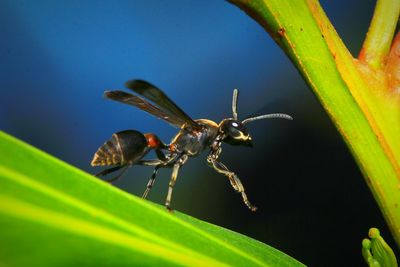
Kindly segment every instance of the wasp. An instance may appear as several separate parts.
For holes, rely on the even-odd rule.
[[[227,177],[234,190],[241,194],[243,201],[251,211],[256,211],[257,207],[251,204],[245,192],[244,186],[237,175],[226,167],[219,159],[222,149],[222,143],[233,145],[253,146],[252,139],[246,127],[248,123],[258,120],[274,118],[279,118],[292,120],[291,116],[281,113],[267,114],[239,120],[237,111],[238,89],[233,90],[232,111],[232,118],[226,118],[219,123],[206,119],[199,119],[193,120],[162,91],[154,85],[142,80],[133,80],[125,83],[126,87],[138,95],[134,95],[120,90],[103,92],[106,98],[136,107],[156,117],[161,119],[178,128],[178,132],[168,145],[162,142],[158,136],[152,133],[144,133],[134,130],[127,130],[119,132],[113,134],[110,140],[106,141],[96,152],[91,163],[92,166],[113,166],[96,174],[96,176],[101,177],[120,170],[118,175],[108,180],[110,182],[117,180],[131,166],[136,165],[153,166],[154,170],[148,182],[147,187],[142,197],[146,198],[155,182],[157,174],[160,168],[173,168],[165,203],[166,209],[171,210],[171,202],[173,189],[177,179],[179,170],[187,161],[191,157],[195,157],[208,148],[207,163],[217,172]],[[151,150],[155,151],[157,159],[143,159]]]

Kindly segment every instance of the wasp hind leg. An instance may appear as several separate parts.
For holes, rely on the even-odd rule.
[[[119,170],[122,169],[122,171],[116,176],[112,178],[107,179],[103,179],[107,182],[111,183],[119,179],[126,171],[130,166],[128,165],[121,165],[123,166],[118,166],[110,168],[104,170],[94,175],[97,177],[103,177],[109,174]]]
[[[146,199],[155,182],[156,177],[159,169],[161,166],[162,165],[157,165],[154,169],[154,170],[151,177],[148,182],[147,185],[146,189],[142,196],[143,199]]]
[[[150,166],[155,166],[152,175],[149,180],[145,191],[142,196],[143,199],[146,199],[149,193],[154,185],[156,177],[158,173],[158,171],[161,167],[166,168],[167,168],[171,167],[172,163],[176,158],[176,156],[168,157],[165,156],[161,151],[162,150],[156,150],[156,153],[159,159],[149,160],[142,160],[138,162],[139,165]]]

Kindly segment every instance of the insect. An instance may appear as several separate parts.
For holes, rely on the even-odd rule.
[[[154,133],[142,133],[135,130],[127,130],[116,133],[97,150],[91,163],[92,166],[113,166],[100,172],[95,175],[101,177],[120,170],[118,175],[108,180],[109,182],[116,181],[131,166],[136,165],[153,166],[154,170],[148,182],[147,187],[142,197],[146,198],[154,184],[159,168],[173,168],[165,203],[166,209],[171,210],[171,201],[173,189],[177,179],[180,168],[187,162],[188,158],[196,156],[204,150],[209,149],[207,163],[217,172],[227,177],[234,190],[241,194],[243,201],[251,211],[256,211],[257,207],[251,204],[246,194],[243,186],[238,176],[227,168],[219,159],[222,149],[221,144],[252,146],[252,139],[245,125],[256,120],[273,118],[292,119],[290,115],[279,113],[262,115],[239,120],[237,111],[238,89],[233,90],[232,110],[233,114],[232,118],[223,119],[219,124],[207,119],[200,119],[194,120],[190,117],[180,108],[161,90],[148,82],[141,80],[133,80],[126,83],[126,87],[141,96],[134,95],[120,90],[110,91],[105,91],[105,97],[122,103],[134,106],[156,117],[164,120],[180,130],[169,144],[164,144]],[[157,159],[142,159],[150,150],[156,151]]]

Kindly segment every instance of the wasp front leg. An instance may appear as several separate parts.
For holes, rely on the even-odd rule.
[[[220,173],[226,176],[229,180],[231,184],[235,191],[241,193],[244,202],[248,208],[252,211],[256,211],[257,207],[251,204],[249,201],[242,183],[241,182],[238,176],[233,172],[228,169],[222,162],[218,161],[218,157],[221,151],[221,148],[219,148],[218,151],[214,151],[208,156],[207,161],[210,165],[212,167],[219,173]]]

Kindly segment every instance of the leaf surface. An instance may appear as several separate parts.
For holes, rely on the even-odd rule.
[[[0,131],[0,266],[226,266],[304,266],[297,261],[267,245],[242,235],[217,226],[206,223],[176,211],[169,213],[163,207],[124,192],[115,187],[61,161]]]

